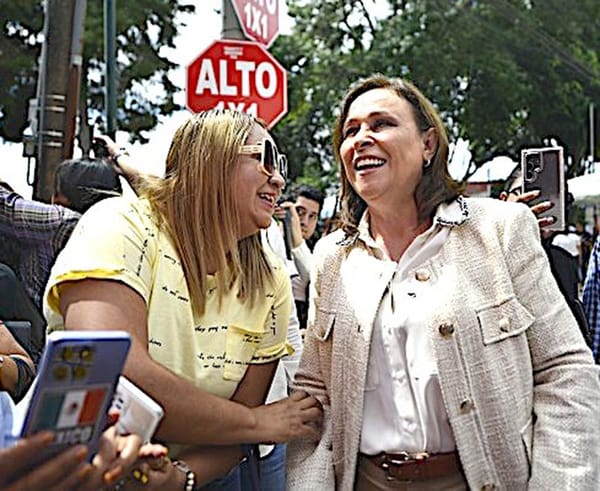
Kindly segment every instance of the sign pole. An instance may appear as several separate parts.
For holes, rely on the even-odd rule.
[[[243,32],[242,28],[233,7],[232,0],[223,0],[222,16],[223,18],[223,26],[221,36],[222,39],[234,39],[245,40],[247,39]]]

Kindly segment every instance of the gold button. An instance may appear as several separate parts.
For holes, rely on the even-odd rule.
[[[420,269],[415,272],[415,277],[418,281],[423,282],[427,281],[430,279],[431,275],[430,271],[426,269]]]
[[[452,323],[443,323],[439,325],[438,330],[441,336],[445,338],[448,338],[452,336],[454,332],[454,327]]]
[[[499,320],[499,327],[502,332],[508,332],[510,327],[510,320],[506,317],[504,317]]]
[[[464,414],[468,413],[469,412],[474,408],[474,404],[472,400],[470,399],[464,399],[460,404],[460,411]]]

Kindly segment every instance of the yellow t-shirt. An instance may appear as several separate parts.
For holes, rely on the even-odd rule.
[[[209,278],[205,313],[199,317],[193,315],[187,285],[178,255],[167,232],[158,226],[156,216],[145,198],[109,198],[95,205],[82,217],[65,248],[58,257],[52,270],[44,299],[44,310],[48,323],[48,331],[64,328],[59,308],[60,284],[67,281],[88,278],[118,280],[131,287],[143,297],[147,305],[149,352],[154,360],[201,388],[221,397],[231,398],[248,365],[272,362],[294,351],[286,340],[291,304],[291,289],[289,279],[282,262],[269,250],[267,256],[272,266],[274,279],[263,300],[258,298],[253,307],[237,298],[235,288],[225,295],[219,308],[214,277]]]

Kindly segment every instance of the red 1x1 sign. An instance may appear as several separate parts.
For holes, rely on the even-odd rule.
[[[273,42],[277,36],[279,31],[279,0],[231,0],[237,15],[240,24],[246,36],[269,47]]]
[[[238,110],[249,113],[265,121],[271,129],[287,112],[287,85],[286,72],[264,47],[258,43],[233,40],[217,40],[187,67],[187,106],[191,111],[196,112],[216,108]]]

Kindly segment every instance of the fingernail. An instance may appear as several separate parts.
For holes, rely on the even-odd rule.
[[[50,431],[45,430],[35,435],[35,437],[40,444],[45,445],[50,444],[54,439],[54,433]]]
[[[91,465],[87,464],[86,464],[79,471],[78,470],[76,475],[78,480],[83,481],[90,473],[92,469]]]
[[[121,465],[117,465],[116,467],[112,469],[107,471],[103,474],[103,478],[106,483],[111,483],[117,480],[117,478],[121,475],[122,471],[123,470]]]
[[[77,445],[79,446],[74,447],[73,452],[75,456],[78,460],[83,460],[87,457],[88,453],[88,451],[87,447],[82,445]]]

